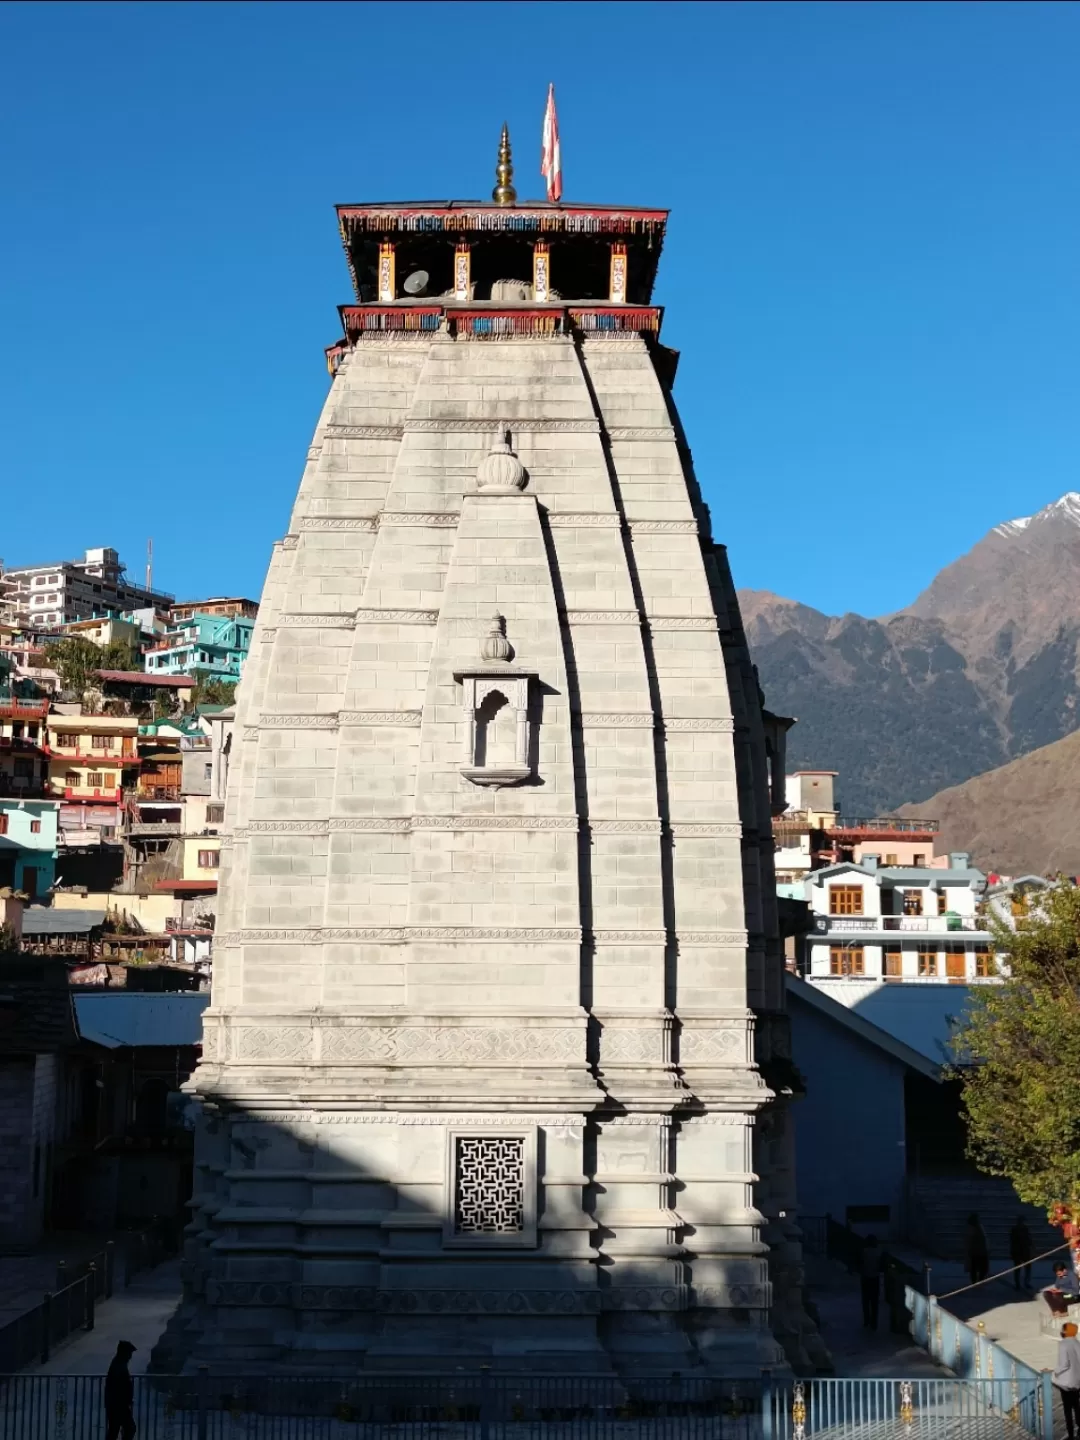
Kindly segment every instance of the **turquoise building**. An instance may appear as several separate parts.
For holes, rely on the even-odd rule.
[[[196,671],[204,672],[213,678],[235,683],[239,678],[250,647],[254,618],[242,616],[218,616],[196,613],[171,628],[146,657],[146,672],[157,675],[189,675]]]
[[[32,901],[44,897],[55,884],[58,835],[58,805],[56,801],[0,798],[0,887],[9,887],[27,894]]]

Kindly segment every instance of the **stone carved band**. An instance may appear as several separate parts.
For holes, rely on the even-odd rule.
[[[263,628],[257,633],[260,640],[271,644],[276,638],[277,634],[277,628],[268,626]]]
[[[746,1061],[749,1039],[749,1032],[744,1025],[738,1028],[682,1029],[679,1041],[679,1055],[681,1063],[689,1063],[715,1060],[727,1063],[742,1063]]]
[[[613,426],[606,429],[607,438],[614,441],[637,440],[675,441],[675,434],[672,426],[642,427],[623,427]]]
[[[670,827],[672,833],[676,839],[683,838],[742,838],[743,826],[738,822],[696,823],[672,821]]]
[[[708,945],[730,947],[746,947],[748,934],[744,931],[735,930],[726,932],[720,931],[711,932],[677,931],[677,937],[681,945]]]
[[[243,1110],[235,1116],[236,1123],[303,1124],[335,1126],[365,1124],[404,1126],[443,1126],[456,1129],[495,1126],[505,1129],[508,1124],[559,1129],[581,1129],[586,1124],[586,1116],[581,1114],[555,1115],[538,1115],[501,1109],[497,1112],[470,1113],[465,1115],[438,1112],[372,1111],[341,1111],[319,1110],[293,1111],[263,1110]],[[741,1122],[746,1117],[734,1117]]]
[[[637,728],[653,730],[655,723],[655,718],[652,712],[628,712],[624,713],[582,713],[581,722],[583,726],[611,728]]]
[[[361,726],[368,725],[380,727],[393,727],[418,728],[421,723],[422,711],[415,711],[401,710],[397,711],[347,711],[339,712],[338,719],[342,726]]]
[[[395,512],[383,511],[378,518],[379,527],[388,525],[399,526],[426,526],[456,528],[460,519],[459,512]]]
[[[335,713],[317,714],[271,714],[264,712],[259,716],[259,729],[318,729],[331,730],[337,728],[338,718]]]
[[[670,533],[694,535],[698,534],[698,526],[695,520],[642,520],[628,519],[628,524],[632,534],[641,533]]]
[[[284,536],[277,542],[282,551],[293,551],[298,548],[300,536],[296,534],[290,533]]]
[[[676,732],[682,731],[703,732],[734,733],[734,722],[732,717],[665,717],[662,722],[665,731]]]
[[[253,820],[238,828],[238,833],[320,834],[341,831],[367,831],[381,833],[405,833],[422,830],[475,831],[578,831],[578,820],[574,817],[546,816],[500,816],[484,815],[450,816],[423,815],[411,817],[332,817],[328,819]],[[595,824],[622,833],[636,831],[641,827],[659,830],[659,822],[602,821]],[[379,723],[410,725],[420,722],[405,719]],[[407,717],[415,712],[386,712]],[[251,739],[258,738],[258,728],[252,727]]]
[[[549,512],[546,517],[548,525],[554,528],[602,528],[621,529],[622,523],[621,517],[615,512],[595,513],[591,512],[585,513]]]
[[[590,819],[586,823],[593,834],[639,834],[660,835],[662,827],[660,820],[624,820]]]
[[[438,620],[438,612],[433,610],[408,609],[404,610],[366,608],[356,611],[356,624],[409,623],[435,625]]]
[[[718,624],[717,619],[713,616],[653,616],[648,618],[648,624],[652,630],[681,631],[699,630],[717,632]]]
[[[279,626],[291,628],[324,629],[338,628],[351,630],[354,625],[354,616],[350,613],[313,613],[296,612],[292,613],[283,613],[279,618]]]
[[[593,931],[593,938],[596,944],[641,944],[664,945],[667,939],[667,933],[664,929],[648,930],[602,930]]]
[[[323,1064],[406,1063],[417,1065],[461,1062],[506,1064],[557,1063],[585,1061],[585,1029],[554,1029],[526,1027],[433,1026],[393,1027],[367,1025],[354,1027],[325,1027],[321,1032]]]
[[[206,1298],[211,1305],[226,1307],[291,1307],[295,1309],[394,1313],[402,1315],[597,1315],[602,1312],[681,1311],[691,1308],[712,1309],[761,1309],[769,1305],[769,1287],[758,1284],[710,1286],[625,1286],[600,1289],[520,1290],[470,1289],[381,1290],[370,1286],[312,1284],[287,1281],[240,1281],[209,1278],[206,1283]]]
[[[375,439],[402,440],[403,428],[399,425],[354,425],[330,423],[323,430],[323,439]]]
[[[514,434],[521,432],[571,432],[599,434],[599,422],[594,418],[568,419],[553,419],[524,417],[508,418],[497,420],[482,418],[453,419],[413,418],[406,421],[404,426],[405,432],[432,433],[476,433],[487,434],[508,429]]]
[[[402,943],[412,941],[437,941],[491,943],[580,943],[582,931],[575,927],[534,929],[524,928],[485,928],[444,926],[422,927],[313,927],[303,929],[246,929],[228,932],[221,937],[223,943],[238,945],[257,943],[305,943],[367,941],[379,943]]]
[[[571,624],[589,624],[640,625],[640,617],[637,611],[620,611],[612,610],[602,611],[568,610],[564,613],[566,620]]]
[[[365,531],[374,532],[377,528],[376,518],[367,516],[333,516],[313,515],[302,518],[300,528],[307,531]]]
[[[666,1035],[664,1029],[613,1029],[605,1024],[601,1036],[601,1067],[609,1062],[628,1063],[665,1063]]]
[[[291,1026],[258,1026],[236,1030],[236,1054],[239,1059],[271,1062],[310,1063],[312,1048],[312,1031],[309,1027]]]

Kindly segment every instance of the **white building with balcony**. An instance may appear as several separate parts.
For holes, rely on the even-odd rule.
[[[995,978],[997,971],[989,928],[979,913],[987,882],[984,873],[972,867],[968,853],[950,854],[948,868],[880,865],[876,856],[864,856],[861,862],[841,862],[814,872],[805,882],[805,895],[813,915],[806,942],[805,977],[812,982],[852,978],[882,982],[947,982],[962,984]]]

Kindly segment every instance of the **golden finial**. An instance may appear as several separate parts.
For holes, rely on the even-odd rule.
[[[504,123],[501,134],[496,172],[497,184],[492,193],[492,199],[496,204],[506,206],[514,204],[517,198],[516,191],[512,183],[513,171],[510,142],[507,125]]]

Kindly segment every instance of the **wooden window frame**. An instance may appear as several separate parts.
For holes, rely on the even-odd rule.
[[[830,975],[849,976],[865,976],[865,954],[863,946],[839,946],[830,948]]]
[[[924,913],[923,895],[921,890],[913,889],[902,890],[901,915],[905,917],[922,917]]]
[[[903,950],[898,948],[886,949],[883,953],[883,977],[892,980],[901,979],[903,975]],[[896,962],[894,969],[891,962]]]
[[[920,978],[940,978],[938,953],[936,949],[931,950],[925,946],[918,949],[917,971]]]
[[[829,914],[836,917],[855,916],[861,917],[865,914],[864,905],[864,889],[863,885],[837,884],[829,886]],[[857,904],[858,908],[847,908],[845,901]]]

